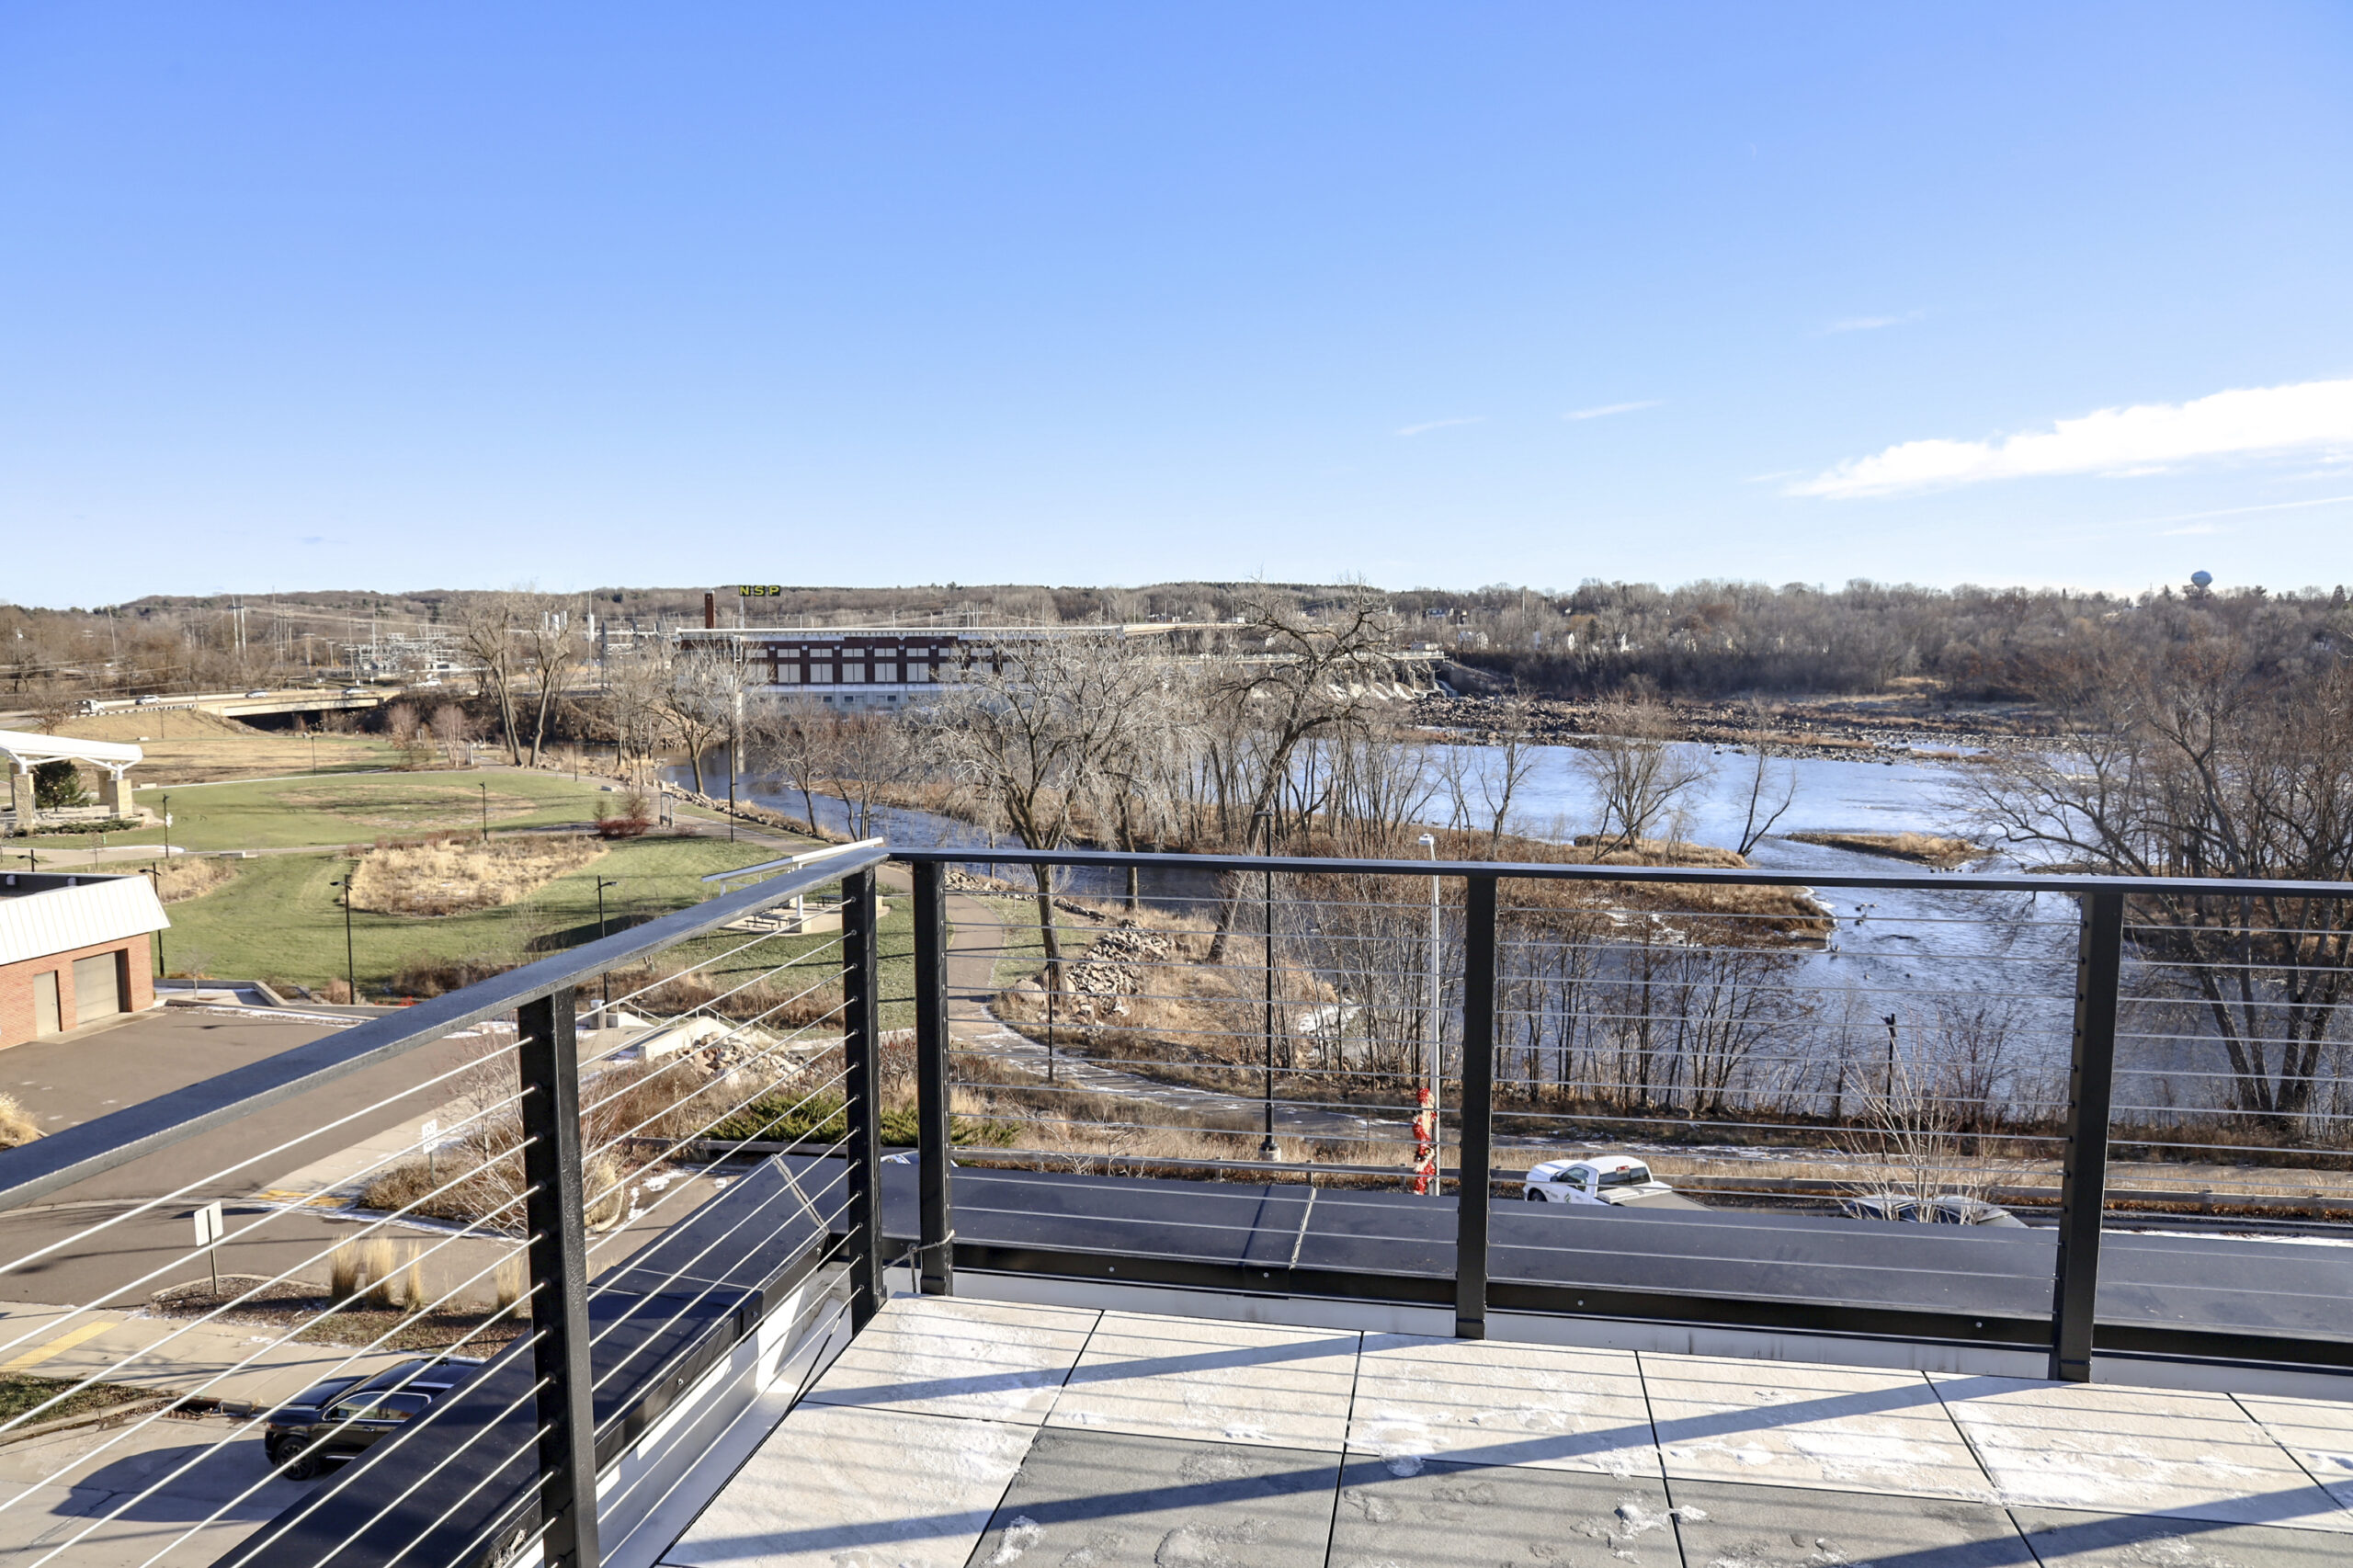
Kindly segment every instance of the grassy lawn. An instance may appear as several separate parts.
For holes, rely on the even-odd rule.
[[[614,921],[654,915],[699,902],[715,891],[698,880],[710,872],[776,858],[772,846],[713,839],[649,837],[615,843],[589,864],[550,881],[516,904],[438,917],[353,914],[352,946],[363,994],[380,994],[410,962],[468,960],[509,967],[592,939],[597,936],[597,881],[618,881],[606,892],[606,912]],[[335,886],[353,862],[340,854],[275,855],[238,863],[237,875],[215,892],[169,907],[173,926],[164,934],[165,960],[171,971],[319,986],[345,973],[345,920]],[[712,976],[747,978],[793,959],[811,958],[813,974],[837,961],[839,936],[771,937],[750,946],[742,933],[720,933],[670,949],[664,966],[715,959]],[[882,930],[886,1028],[912,1023],[912,920],[902,901],[894,901]],[[517,775],[524,783],[551,782]]]
[[[492,828],[585,822],[592,818],[599,792],[597,783],[550,774],[505,770],[334,776],[142,789],[136,797],[142,806],[161,812],[169,795],[173,846],[199,850],[368,844],[380,837],[412,835],[445,829],[464,830],[481,824],[485,786]],[[93,841],[85,835],[40,835],[9,846],[87,848]],[[108,845],[163,843],[162,828],[107,835]]]

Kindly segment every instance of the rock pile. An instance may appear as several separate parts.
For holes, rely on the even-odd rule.
[[[1165,963],[1175,955],[1175,941],[1170,935],[1125,922],[1103,933],[1085,958],[1064,967],[1063,994],[1075,1008],[1095,1016],[1119,1016],[1128,1011],[1123,998],[1142,992],[1144,971],[1152,966]]]

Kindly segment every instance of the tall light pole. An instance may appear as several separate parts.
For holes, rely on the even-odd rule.
[[[346,878],[330,883],[331,887],[341,888],[347,934],[347,1001],[349,1005],[357,1005],[358,1000],[356,983],[356,964],[353,934],[351,893],[352,876],[348,872]]]
[[[1272,872],[1270,867],[1264,869],[1262,886],[1262,929],[1264,944],[1264,1000],[1262,1020],[1264,1056],[1263,1089],[1264,1122],[1259,1158],[1271,1162],[1278,1156],[1274,1132],[1273,1078],[1274,1038],[1274,955],[1272,926]],[[1274,850],[1272,812],[1262,809],[1255,814],[1264,854],[1271,858]]]
[[[172,824],[168,794],[164,794],[161,799],[165,863],[168,863],[172,853],[169,834]]]
[[[598,878],[596,883],[598,915],[598,935],[600,941],[606,934],[606,920],[604,892],[606,889],[618,886],[618,881]],[[606,1016],[609,1008],[609,965],[601,975],[601,1000],[598,1017],[600,1024],[608,1022]]]
[[[487,845],[487,788],[486,781],[478,781],[478,788],[481,792],[481,837],[483,844]]]

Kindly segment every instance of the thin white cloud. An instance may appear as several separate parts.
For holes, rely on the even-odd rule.
[[[2049,429],[1980,441],[1929,439],[1897,444],[1871,456],[1848,460],[1787,489],[1789,494],[1839,499],[1879,496],[2021,477],[2161,472],[2192,460],[2353,447],[2353,379],[2226,391],[2185,403],[2111,408],[2057,422]]]
[[[1485,416],[1470,416],[1440,419],[1402,427],[1393,433],[1400,437],[1415,437],[1430,431],[1447,427],[1472,425],[1483,422]]]
[[[2229,531],[2220,525],[2210,523],[2201,523],[2164,530],[2157,537],[2179,537],[2217,535]]]
[[[1654,399],[1602,405],[1567,413],[1563,415],[1564,420],[1580,421],[1604,417],[1662,406],[1665,401]]]
[[[1824,330],[1832,334],[1873,331],[1918,320],[1922,312],[1915,311],[1901,314],[1850,317],[1833,322]]]

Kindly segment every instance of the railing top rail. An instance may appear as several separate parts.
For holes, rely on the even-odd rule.
[[[850,845],[833,857],[805,862],[789,874],[722,895],[333,1035],[0,1153],[0,1212],[5,1212],[199,1133],[416,1050],[458,1030],[503,1015],[634,959],[654,953],[883,860],[881,848]]]
[[[1449,877],[1490,876],[1514,879],[1689,884],[1946,891],[1992,892],[2168,894],[2232,897],[2353,898],[2353,883],[2248,879],[2136,877],[2064,873],[1889,872],[1859,873],[1690,867],[1647,867],[1529,862],[1357,858],[969,846],[892,848],[889,858],[905,864],[1092,865],[1194,869]]]

